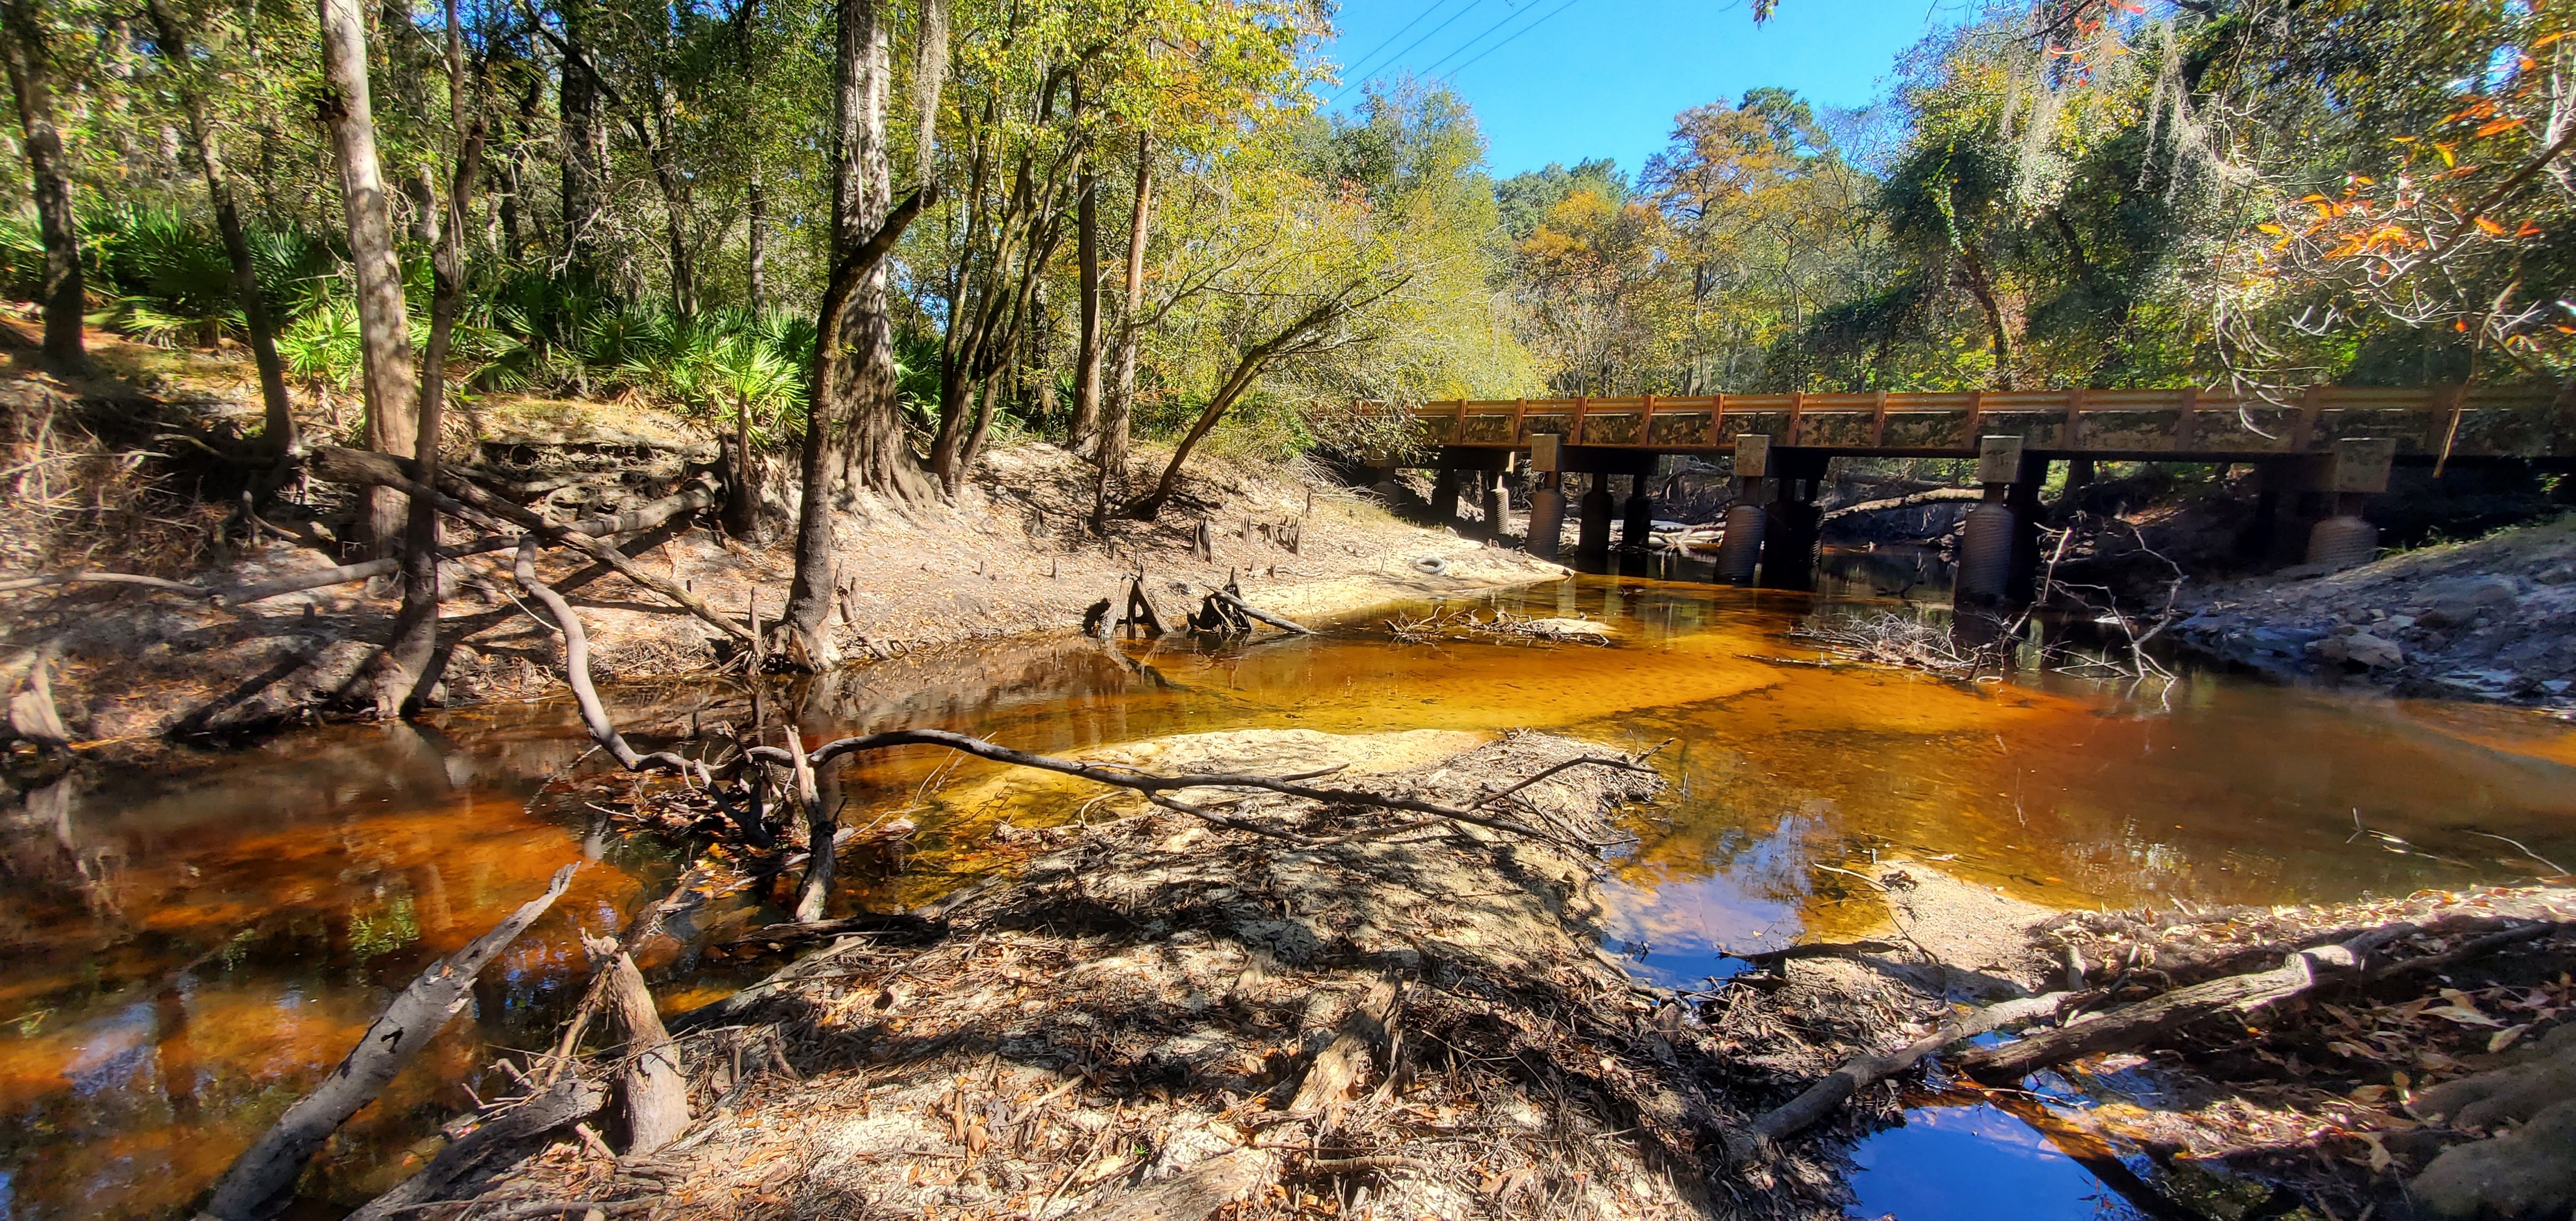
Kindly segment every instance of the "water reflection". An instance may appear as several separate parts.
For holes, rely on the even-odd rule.
[[[1640,945],[1646,973],[1683,982],[1726,971],[1720,950],[1867,925],[1879,909],[1812,867],[1885,851],[1936,859],[1974,879],[2059,903],[2267,902],[2516,877],[2533,866],[2470,830],[2511,836],[2556,859],[2576,858],[2576,748],[2564,726],[2505,710],[2460,711],[2192,673],[2170,690],[2094,683],[2037,668],[2009,683],[1957,684],[1898,672],[1788,664],[1808,651],[1785,633],[1804,617],[1855,605],[1904,610],[1940,577],[1928,557],[1884,552],[1832,564],[1814,597],[1627,576],[1581,578],[1481,600],[1521,615],[1585,615],[1614,625],[1611,647],[1480,640],[1393,645],[1371,620],[1324,637],[1219,647],[1023,643],[890,663],[767,694],[769,724],[788,711],[813,735],[924,725],[972,731],[1027,750],[1064,751],[1179,732],[1256,727],[1351,731],[1541,727],[1639,750],[1659,744],[1672,795],[1632,820],[1639,841],[1614,864],[1614,940]],[[534,892],[564,860],[604,858],[477,992],[475,1008],[338,1141],[323,1164],[323,1193],[346,1202],[402,1172],[417,1142],[479,1089],[490,1045],[529,1045],[580,968],[573,930],[609,928],[667,877],[669,847],[599,836],[595,812],[538,786],[586,752],[567,711],[548,705],[454,713],[419,727],[316,730],[158,774],[83,774],[0,813],[0,1115],[0,1213],[36,1218],[173,1211],[339,1055],[392,989]],[[996,864],[992,825],[1073,817],[1072,789],[919,747],[856,760],[835,775],[855,821],[902,810],[922,827],[900,871],[852,871],[838,906],[916,903]],[[620,720],[643,742],[749,716],[746,692],[717,685],[621,693]],[[668,1006],[692,1004],[731,986],[676,954],[651,965]],[[2403,856],[2353,836],[2355,814],[2419,849]],[[702,915],[705,928],[767,917],[749,906]]]

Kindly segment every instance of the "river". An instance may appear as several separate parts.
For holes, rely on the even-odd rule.
[[[1342,731],[1540,728],[1658,754],[1672,793],[1631,820],[1638,841],[1611,863],[1612,943],[1648,979],[1691,985],[1736,966],[1720,952],[1860,930],[1880,914],[1871,892],[1819,866],[1900,854],[2037,901],[2092,906],[2320,901],[2531,877],[2539,857],[2576,858],[2576,731],[2521,710],[2411,702],[2189,669],[2174,683],[2110,681],[2029,665],[2006,680],[1962,684],[1894,670],[1797,664],[1818,654],[1790,630],[1811,617],[1916,608],[1940,575],[1914,556],[1847,558],[1817,596],[1597,575],[1469,600],[1479,612],[1588,617],[1614,625],[1613,645],[1394,641],[1376,619],[1308,638],[1221,646],[1023,642],[891,663],[768,694],[818,733],[936,725],[1052,753],[1179,732],[1261,727]],[[301,1209],[326,1217],[403,1174],[447,1116],[500,1088],[489,1050],[542,1044],[584,971],[575,932],[613,928],[647,891],[659,895],[686,846],[610,832],[596,785],[568,791],[548,778],[597,763],[566,704],[459,709],[406,725],[321,727],[149,769],[80,769],[0,813],[0,1109],[0,1219],[171,1215],[341,1055],[392,990],[499,919],[567,861],[589,858],[564,901],[482,978],[471,1008],[325,1151]],[[899,812],[921,825],[910,852],[848,878],[840,907],[921,902],[996,864],[994,825],[1074,817],[1071,790],[915,749],[865,761],[841,780],[852,824]],[[2096,1216],[2100,1186],[2008,1116],[1927,1104],[1909,1125],[1863,1143],[1856,1180],[1863,1216],[1944,1217],[1952,1180],[2025,1186],[2017,1216]],[[741,715],[745,690],[720,682],[612,687],[621,720],[639,740]],[[669,1011],[713,999],[774,962],[718,966],[684,950],[646,963]],[[777,915],[745,901],[680,930],[713,938]]]

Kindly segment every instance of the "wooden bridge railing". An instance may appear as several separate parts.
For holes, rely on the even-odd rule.
[[[2339,437],[2396,438],[2401,453],[2532,457],[2576,454],[2576,420],[2563,418],[2546,388],[2310,388],[2295,401],[2283,403],[2197,388],[2020,392],[1761,394],[1715,396],[1436,401],[1408,410],[1423,444],[1473,448],[1521,448],[1534,434],[1554,433],[1571,445],[1680,452],[1729,450],[1739,434],[1762,433],[1781,445],[1906,455],[1972,455],[1985,435],[2018,435],[2033,449],[2116,455],[2251,456],[2324,452]]]

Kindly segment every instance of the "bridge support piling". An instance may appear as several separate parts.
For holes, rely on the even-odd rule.
[[[1504,521],[1509,511],[1509,493],[1505,485],[1509,470],[1478,473],[1480,507],[1483,519],[1481,537],[1489,541],[1502,539],[1504,532]]]
[[[1431,502],[1431,510],[1435,524],[1454,528],[1460,525],[1459,512],[1461,478],[1463,473],[1455,467],[1443,466],[1437,469]]]
[[[1578,562],[1588,570],[1605,567],[1610,545],[1613,512],[1613,498],[1609,490],[1609,474],[1594,472],[1588,478],[1588,489],[1580,500],[1578,535]]]
[[[2051,463],[2043,455],[2025,451],[2016,465],[2014,482],[2005,497],[2005,505],[2013,514],[2012,552],[2005,593],[2008,599],[2019,603],[2032,600],[2041,565],[2040,526],[2043,514],[2041,496]]]
[[[2328,465],[2326,489],[2333,497],[2333,515],[2317,523],[2308,536],[2307,563],[2335,570],[2369,562],[2376,557],[2378,530],[2362,516],[2370,497],[2386,490],[2395,448],[2393,439],[2338,438]]]
[[[1642,551],[1648,548],[1652,529],[1652,502],[1649,491],[1652,475],[1641,473],[1632,476],[1630,494],[1625,503],[1620,543],[1624,549]]]
[[[2023,440],[2018,436],[1985,436],[1980,443],[1978,478],[1984,489],[1984,500],[1970,508],[1965,518],[1955,581],[1955,600],[1963,602],[2001,602],[2010,590],[2017,531],[2014,512],[2007,504],[2007,493],[2022,470]]]
[[[1742,434],[1737,437],[1733,464],[1737,498],[1726,514],[1714,575],[1716,581],[1739,586],[1752,584],[1760,556],[1765,513],[1763,508],[1775,491],[1767,475],[1769,438],[1761,434]]]
[[[1559,438],[1551,434],[1540,434],[1530,437],[1530,468],[1533,474],[1534,487],[1524,548],[1535,557],[1553,561],[1558,557],[1566,498],[1561,487],[1561,456]]]
[[[1817,554],[1821,536],[1822,511],[1817,502],[1830,456],[1819,450],[1787,449],[1771,456],[1778,481],[1778,494],[1765,510],[1767,519],[1763,528],[1759,585],[1765,588],[1796,590],[1814,589]]]

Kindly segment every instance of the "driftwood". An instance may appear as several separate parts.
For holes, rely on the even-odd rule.
[[[1290,1113],[1309,1114],[1343,1101],[1351,1088],[1364,1075],[1374,1054],[1388,1040],[1390,1024],[1400,996],[1396,982],[1384,978],[1373,983],[1360,1003],[1345,1017],[1335,1038],[1316,1056],[1289,1107]]]
[[[621,1052],[615,1086],[628,1129],[627,1157],[650,1155],[681,1136],[691,1119],[677,1046],[663,1026],[643,977],[626,948],[614,939],[585,937],[584,944],[602,981],[602,1006]]]
[[[493,1152],[595,1114],[605,1102],[604,1094],[596,1084],[575,1075],[566,1075],[538,1094],[491,1117],[441,1150],[421,1172],[393,1187],[350,1215],[348,1221],[381,1221],[397,1215],[411,1215],[411,1206],[435,1196]]]
[[[391,1002],[341,1063],[319,1087],[290,1107],[272,1128],[234,1161],[215,1187],[202,1215],[224,1221],[260,1221],[284,1210],[307,1161],[348,1118],[373,1099],[470,999],[473,978],[563,894],[578,863],[559,869],[544,892],[452,956],[435,963]]]
[[[1787,961],[1819,957],[1836,957],[1857,958],[1865,955],[1890,953],[1904,948],[1895,943],[1870,940],[1848,943],[1805,943],[1772,950],[1732,953],[1727,955],[1761,967],[1769,967]]]
[[[1820,1121],[1860,1091],[1906,1069],[1943,1048],[1977,1035],[2051,1016],[2070,998],[2068,992],[1996,1003],[1954,1018],[1923,1038],[1888,1053],[1855,1057],[1793,1099],[1759,1116],[1748,1130],[1756,1148],[1796,1133]]]
[[[1253,607],[1238,596],[1226,591],[1217,591],[1213,596],[1237,612],[1251,619],[1294,634],[1305,635],[1315,634],[1312,630],[1285,617]]]
[[[1267,1186],[1276,1176],[1279,1166],[1276,1155],[1261,1149],[1246,1148],[1206,1160],[1186,1172],[1152,1183],[1067,1216],[1078,1221],[1199,1221],[1223,1206],[1243,1199]]]
[[[792,724],[783,731],[791,749],[779,752],[788,757],[798,802],[806,818],[809,838],[808,859],[793,914],[798,922],[818,922],[826,917],[837,852],[837,810],[828,809],[818,789],[813,760],[803,752],[800,733]]]
[[[944,922],[912,914],[862,914],[846,918],[767,925],[723,943],[729,947],[756,945],[783,945],[848,936],[891,936],[911,939],[934,938],[943,934],[947,927]]]
[[[2308,991],[2323,981],[2361,976],[2372,952],[2422,930],[2413,924],[2396,924],[2370,930],[2340,944],[2294,951],[2280,968],[2232,975],[2181,988],[1998,1047],[1982,1049],[1962,1058],[1961,1067],[1973,1078],[1991,1084],[2008,1084],[2041,1069],[2084,1056],[2133,1048],[2189,1024],[2226,1013],[2246,1013]]]

